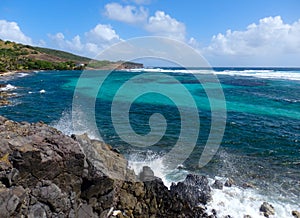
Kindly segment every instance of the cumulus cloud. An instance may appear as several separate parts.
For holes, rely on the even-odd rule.
[[[32,42],[31,38],[27,36],[22,32],[20,28],[16,22],[11,22],[4,20],[0,20],[0,38],[4,40],[8,40],[20,43],[27,44],[32,44]]]
[[[150,17],[145,27],[146,30],[155,35],[164,36],[176,39],[183,41],[185,40],[186,29],[184,24],[171,17],[171,16],[167,14],[163,11],[156,11],[155,15]]]
[[[142,7],[137,7],[129,5],[125,6],[123,6],[117,3],[110,3],[106,5],[105,6],[105,15],[110,19],[128,23],[140,23],[145,22],[148,16],[148,14],[147,10]]]
[[[248,26],[245,31],[235,31],[229,30],[224,34],[220,33],[212,38],[211,44],[203,50],[206,52],[217,55],[242,56],[247,56],[256,55],[260,56],[265,55],[273,55],[287,53],[299,53],[300,49],[300,20],[292,24],[285,24],[280,16],[274,17],[267,17],[259,20],[258,24],[253,23]]]
[[[85,34],[89,41],[96,42],[96,43],[118,41],[120,40],[120,38],[116,33],[114,29],[109,25],[98,24],[97,26]]]
[[[52,43],[55,47],[84,56],[94,57],[100,53],[104,49],[115,43],[116,43],[122,40],[112,27],[109,25],[99,24],[89,31],[85,33],[83,37],[77,35],[70,40],[66,39],[63,33],[58,33],[54,35],[49,35],[49,37],[52,41]]]

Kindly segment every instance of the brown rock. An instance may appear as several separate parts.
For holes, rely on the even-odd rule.
[[[298,211],[292,211],[292,215],[296,218],[300,218],[300,212]]]
[[[273,206],[270,204],[266,202],[263,202],[263,203],[260,208],[260,212],[262,212],[265,217],[269,217],[271,215],[275,215],[275,211]]]

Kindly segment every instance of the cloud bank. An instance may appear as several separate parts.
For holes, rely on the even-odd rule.
[[[24,34],[21,30],[19,26],[16,22],[11,22],[4,20],[0,20],[0,38],[4,40],[14,41],[15,42],[27,44],[32,44],[32,39]]]
[[[272,64],[273,62],[280,64],[291,62],[290,58],[296,58],[300,59],[300,20],[297,21],[291,24],[284,23],[280,16],[276,16],[274,17],[267,17],[259,20],[259,22],[248,25],[244,31],[237,31],[227,30],[225,34],[220,33],[212,37],[211,44],[201,50],[202,52],[209,57],[213,57],[220,62],[222,62],[221,58],[226,61],[230,61],[237,65],[239,61],[251,64],[259,63],[263,64],[263,62]]]
[[[185,24],[173,18],[168,14],[163,11],[156,11],[154,15],[149,17],[148,12],[145,8],[141,7],[138,8],[134,6],[129,5],[123,6],[118,3],[110,3],[105,5],[105,14],[108,18],[112,20],[116,20],[121,22],[135,24],[140,24],[144,30],[153,35],[157,36],[161,36],[168,37],[182,41],[185,41],[186,33],[186,29]],[[135,0],[134,2],[138,4],[147,3],[142,0]]]

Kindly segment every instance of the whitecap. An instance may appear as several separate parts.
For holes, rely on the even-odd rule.
[[[41,94],[45,93],[47,92],[43,89],[39,91]]]
[[[8,91],[17,89],[17,87],[10,84],[8,84],[4,87],[0,88],[0,91]]]
[[[223,217],[227,215],[234,217],[242,217],[246,215],[250,215],[252,217],[259,217],[263,218],[264,216],[260,213],[259,209],[263,202],[268,202],[273,206],[275,210],[275,215],[271,217],[279,217],[277,218],[286,217],[290,217],[293,210],[298,210],[300,209],[298,205],[292,202],[288,202],[288,199],[283,199],[282,196],[270,195],[265,195],[259,192],[258,190],[250,188],[246,189],[236,186],[231,187],[224,187],[223,190],[216,189],[212,189],[212,201],[207,204],[208,211],[215,209],[217,213],[218,217]],[[227,179],[223,178],[215,178],[223,182]],[[211,179],[210,182],[212,184],[214,180]]]
[[[30,75],[27,73],[18,73],[18,77],[24,77]]]

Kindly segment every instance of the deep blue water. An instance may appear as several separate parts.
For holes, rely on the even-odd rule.
[[[269,70],[263,69],[217,69],[217,76],[222,86],[226,102],[227,113],[225,133],[220,147],[212,161],[204,167],[198,167],[198,161],[208,137],[211,124],[211,110],[205,88],[214,89],[214,84],[209,84],[205,87],[201,85],[193,74],[188,74],[178,69],[165,69],[159,72],[177,79],[189,92],[196,103],[200,122],[199,137],[191,155],[182,165],[180,170],[206,174],[211,176],[234,177],[237,182],[250,182],[267,192],[277,192],[283,195],[293,193],[299,199],[300,189],[300,71],[292,69]],[[192,125],[195,121],[193,116],[189,116],[190,105],[186,98],[173,83],[167,79],[151,77],[135,81],[136,86],[132,86],[130,90],[126,90],[117,101],[121,101],[120,113],[129,98],[138,92],[138,87],[143,87],[147,85],[161,88],[176,94],[178,101],[174,102],[165,96],[152,92],[139,96],[131,105],[129,115],[130,124],[135,133],[144,136],[150,132],[149,119],[153,113],[159,113],[165,117],[167,124],[166,130],[161,139],[154,145],[147,147],[135,147],[125,142],[117,133],[113,123],[111,110],[113,99],[124,83],[137,76],[148,72],[122,72],[118,71],[109,75],[102,85],[100,90],[96,89],[97,97],[95,104],[95,111],[97,126],[101,136],[104,141],[114,146],[127,156],[137,153],[141,156],[148,156],[149,152],[155,156],[161,156],[169,152],[176,143],[180,134],[181,122],[179,107],[187,111],[187,118]],[[12,106],[0,107],[0,114],[14,120],[34,122],[41,121],[55,126],[68,133],[73,132],[70,125],[74,90],[81,73],[80,71],[46,71],[33,73],[25,76],[16,75],[9,78],[0,78],[0,82],[12,85],[17,88],[11,91],[18,95],[12,99]],[[79,94],[85,97],[87,101],[91,100],[99,79],[101,80],[103,72],[93,72],[87,77],[81,79],[85,85]],[[159,125],[154,131],[154,135],[160,133]],[[83,118],[79,113],[76,119],[81,122]],[[87,105],[82,105],[82,111],[88,110]],[[169,179],[175,179],[176,175],[169,174]],[[124,129],[125,134],[130,133],[130,129]],[[45,89],[45,93],[39,92]]]

